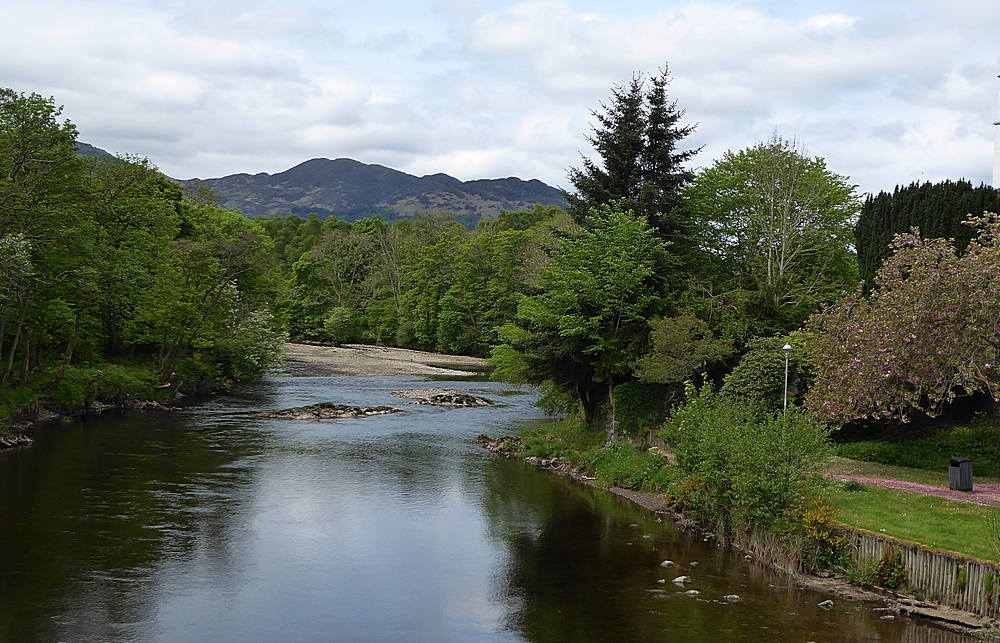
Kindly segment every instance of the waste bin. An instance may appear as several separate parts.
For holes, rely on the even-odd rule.
[[[950,460],[949,475],[949,487],[954,490],[971,492],[973,490],[972,465],[971,460],[967,458],[954,458]]]

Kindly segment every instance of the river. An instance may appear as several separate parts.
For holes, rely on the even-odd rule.
[[[491,382],[434,382],[434,386],[467,389],[504,403],[494,408],[449,409],[412,405],[389,394],[393,390],[428,387],[425,379],[412,377],[330,378],[278,375],[235,394],[193,404],[178,412],[137,412],[108,415],[37,430],[33,447],[0,452],[0,641],[291,641],[604,641],[851,641],[932,642],[967,640],[907,618],[883,619],[876,605],[838,600],[829,612],[816,606],[829,596],[791,588],[787,578],[676,530],[670,522],[609,494],[479,450],[474,440],[479,433],[503,434],[540,419],[533,392]],[[397,406],[400,414],[317,422],[264,419],[252,413],[330,400],[344,404]],[[688,589],[668,582],[680,573],[694,578]],[[673,569],[658,566],[664,558],[679,562]],[[740,602],[721,601],[725,594],[740,594]]]

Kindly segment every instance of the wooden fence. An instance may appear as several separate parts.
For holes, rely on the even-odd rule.
[[[932,601],[984,616],[1000,617],[1000,565],[950,552],[935,550],[880,534],[842,525],[844,535],[852,542],[851,555],[857,565],[870,564],[898,552],[905,567],[907,575],[907,584],[911,592],[915,592]]]

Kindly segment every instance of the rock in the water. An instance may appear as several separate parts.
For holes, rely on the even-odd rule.
[[[8,448],[20,446],[26,446],[32,444],[32,439],[20,433],[13,433],[6,435],[0,435],[0,448]]]
[[[737,602],[741,600],[741,596],[734,594],[730,594],[722,597],[724,601],[731,602]]]
[[[690,596],[697,596],[701,594],[700,590],[692,589],[684,592],[685,595]]]
[[[658,579],[657,582],[659,584],[665,584],[666,580],[667,579]]]
[[[673,583],[679,585],[683,585],[687,584],[691,582],[691,577],[684,575],[676,577],[672,581]]]
[[[510,435],[501,437],[496,439],[492,439],[484,434],[477,436],[477,444],[481,447],[493,453],[506,457],[516,457],[522,449],[522,443],[520,437]]]
[[[665,560],[660,563],[661,568],[662,567],[671,567],[675,565],[674,561],[670,560]]]
[[[699,562],[697,561],[690,561],[689,564],[690,567],[697,567],[699,564]]]
[[[452,407],[477,407],[490,406],[495,404],[492,400],[460,391],[437,389],[430,389],[426,390],[394,391],[393,395],[414,400],[416,404]]]
[[[835,606],[834,605],[833,601],[828,599],[821,602],[817,604],[817,606],[826,609],[831,609]]]
[[[361,407],[337,404],[330,402],[324,402],[318,404],[260,413],[259,416],[271,418],[301,420],[336,419],[371,416],[398,412],[398,409],[386,406],[368,407]]]

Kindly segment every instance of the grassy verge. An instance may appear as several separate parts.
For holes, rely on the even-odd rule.
[[[987,518],[998,516],[998,508],[969,503],[959,502],[912,492],[865,484],[860,486],[860,490],[851,491],[841,483],[831,483],[827,495],[832,505],[840,511],[836,518],[846,524],[930,547],[964,554],[981,559],[1000,562],[1000,553]],[[858,489],[858,485],[851,485],[851,489]],[[924,481],[911,478],[916,482]]]
[[[925,469],[917,469],[901,466],[858,461],[840,457],[833,457],[825,469],[825,473],[840,475],[849,475],[869,477],[878,477],[905,481],[948,488],[948,473],[947,466],[933,470]],[[1000,483],[1000,477],[994,477],[975,475],[974,483]],[[974,464],[974,473],[979,470]]]
[[[972,458],[974,472],[986,476],[1000,477],[1000,425],[995,418],[981,417],[967,425],[942,427],[927,435],[889,440],[870,440],[840,443],[835,445],[836,454],[848,459],[938,471],[946,471],[950,458],[958,456]]]

